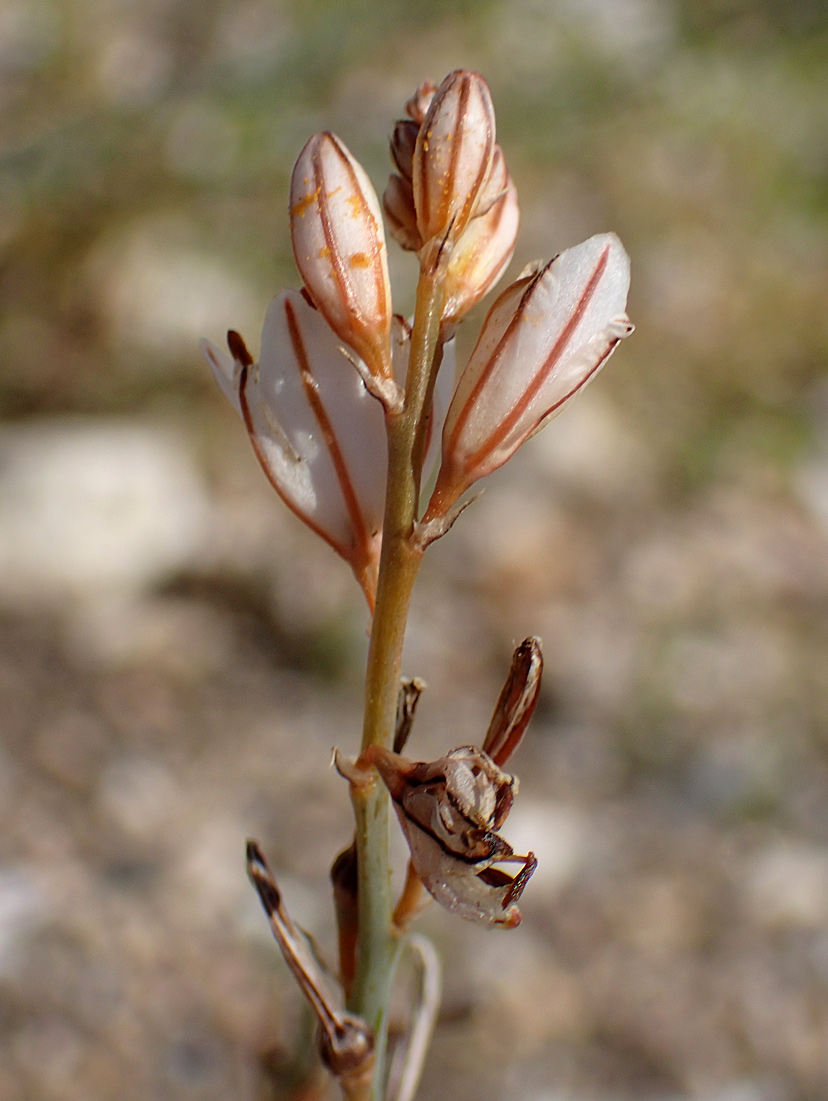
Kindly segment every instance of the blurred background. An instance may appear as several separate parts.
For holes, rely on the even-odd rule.
[[[0,976],[0,1094],[9,1101],[321,1099],[325,1088],[307,1079],[304,1011],[243,872],[243,839],[256,836],[279,872],[291,912],[334,957],[327,868],[350,834],[347,790],[329,768],[331,748],[357,745],[367,616],[349,572],[269,491],[241,426],[198,355],[196,341],[239,327],[254,350],[269,297],[297,280],[290,253],[286,194],[293,160],[313,130],[335,129],[383,190],[389,169],[386,138],[416,84],[464,65],[487,75],[498,114],[498,134],[521,198],[523,229],[510,274],[602,230],[615,229],[633,258],[631,316],[638,326],[593,388],[505,468],[426,560],[411,619],[405,670],[428,681],[410,751],[425,758],[481,737],[516,643],[531,632],[544,637],[547,668],[540,711],[514,765],[523,785],[505,836],[540,859],[518,932],[488,933],[432,908],[422,923],[447,960],[444,1011],[422,1087],[425,1101],[818,1101],[828,1095],[828,13],[821,0],[545,0],[1,0],[0,5]],[[397,310],[413,306],[414,261],[391,246]],[[461,332],[459,362],[473,341],[482,306]]]

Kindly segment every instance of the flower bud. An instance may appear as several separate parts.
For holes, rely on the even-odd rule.
[[[378,401],[371,396],[322,315],[297,291],[287,291],[271,301],[264,323],[260,363],[254,364],[236,334],[232,334],[233,361],[207,341],[201,346],[222,388],[243,417],[260,464],[271,483],[290,509],[349,562],[372,607],[379,557],[385,490],[387,444],[383,411]]]
[[[312,136],[300,154],[293,171],[290,196],[291,232],[295,258],[308,292],[334,332],[363,359],[372,375],[384,378],[391,377],[389,341],[391,303],[385,240],[379,203],[368,176],[337,137],[327,132]]]
[[[487,197],[491,197],[488,209],[472,218],[456,245],[447,269],[443,313],[444,323],[456,323],[498,282],[513,255],[519,222],[519,212],[516,193],[499,146],[495,146],[490,176],[481,198],[481,206],[485,205]]]
[[[474,212],[479,195],[489,176],[494,147],[495,127],[494,111],[488,87],[482,77],[473,72],[458,70],[446,77],[434,97],[419,131],[413,159],[413,191],[420,235],[424,242],[449,235],[455,241],[462,234]]]
[[[501,295],[488,314],[474,350],[458,382],[444,426],[442,464],[424,522],[444,517],[459,496],[475,481],[500,467],[528,437],[563,410],[564,405],[596,375],[620,340],[634,330],[624,312],[629,282],[629,259],[616,236],[605,233],[559,255],[534,276],[518,280]]]

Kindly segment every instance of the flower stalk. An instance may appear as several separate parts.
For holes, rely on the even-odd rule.
[[[445,274],[440,264],[433,270],[420,273],[404,406],[401,414],[388,414],[389,472],[378,583],[367,665],[362,753],[371,747],[392,748],[395,729],[404,639],[411,594],[424,553],[412,537],[417,516],[424,434],[423,408],[432,385],[433,365],[437,353]],[[351,787],[356,824],[359,912],[356,976],[349,1005],[376,1029],[378,1038],[378,1062],[382,1063],[383,1013],[388,1000],[397,938],[392,920],[393,908],[389,843],[390,803],[386,788],[376,779],[368,785]]]
[[[248,870],[283,954],[316,1018],[320,1058],[338,1081],[345,1101],[413,1101],[437,1007],[440,980],[433,950],[420,939],[408,940],[420,964],[421,984],[406,1043],[387,1073],[387,1016],[395,970],[410,926],[430,897],[457,915],[501,929],[514,929],[522,920],[518,902],[537,865],[532,851],[519,856],[500,833],[518,791],[518,779],[502,768],[518,747],[537,703],[542,669],[539,639],[529,638],[518,648],[488,729],[478,744],[453,748],[432,762],[402,756],[423,683],[402,680],[403,647],[412,592],[427,546],[445,534],[470,501],[465,491],[503,464],[593,378],[632,327],[625,314],[629,260],[614,234],[596,236],[513,283],[495,302],[450,399],[444,384],[453,384],[454,331],[467,313],[499,280],[513,253],[519,220],[516,191],[496,136],[489,88],[479,74],[458,69],[439,85],[421,84],[391,136],[393,174],[381,205],[364,170],[335,134],[315,134],[300,153],[291,180],[291,236],[304,288],[277,296],[267,311],[258,363],[235,331],[228,334],[229,357],[207,341],[201,347],[224,393],[240,414],[267,479],[292,511],[350,565],[372,612],[360,752],[351,762],[336,751],[336,767],[349,782],[356,831],[331,868],[340,955],[339,983],[332,982],[289,917],[277,884],[255,842],[248,843]],[[392,312],[382,208],[400,246],[416,254],[420,268],[414,316],[410,323]],[[392,804],[411,853],[405,886],[395,908],[392,896],[390,838]],[[425,510],[420,507],[422,486],[439,458],[439,470]]]

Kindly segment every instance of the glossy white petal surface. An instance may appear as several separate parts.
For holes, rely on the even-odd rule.
[[[562,253],[534,277],[520,280],[507,289],[492,307],[470,360],[460,379],[447,416],[443,440],[443,465],[437,485],[445,501],[504,463],[524,440],[561,409],[566,402],[594,377],[620,339],[633,330],[624,312],[629,284],[629,259],[616,236],[604,233]]]
[[[390,370],[388,340],[391,318],[391,301],[386,249],[380,205],[368,176],[339,139],[331,133],[320,133],[311,138],[302,150],[293,171],[290,196],[292,240],[296,261],[309,293],[337,335],[360,354],[373,373],[385,374]]]
[[[241,409],[238,393],[238,381],[239,367],[231,356],[206,339],[202,339],[199,344],[200,349],[211,368],[216,379],[223,393],[241,416]]]
[[[516,191],[510,177],[500,148],[496,145],[487,191],[495,197],[487,212],[473,218],[455,247],[447,272],[443,321],[456,321],[469,311],[500,279],[512,256],[519,225],[519,211]]]
[[[387,444],[381,405],[371,397],[322,315],[298,292],[288,291],[273,300],[268,309],[263,331],[260,363],[249,368],[242,386],[242,408],[257,453],[272,482],[290,507],[352,563],[367,556],[381,528],[384,499]]]
[[[413,160],[413,191],[420,233],[424,242],[448,232],[456,239],[465,230],[490,171],[495,137],[495,117],[489,89],[484,79],[477,73],[459,70],[446,77],[435,94],[418,134]]]

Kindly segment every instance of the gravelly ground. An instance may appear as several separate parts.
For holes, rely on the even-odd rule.
[[[488,933],[437,911],[424,919],[447,961],[444,1017],[426,1076],[423,1097],[704,1098],[811,1101],[827,1090],[828,876],[824,634],[828,574],[825,535],[800,506],[779,494],[718,484],[682,510],[659,509],[652,492],[620,506],[585,472],[551,475],[541,443],[492,487],[428,563],[413,617],[407,668],[430,681],[412,744],[425,758],[481,736],[514,640],[533,629],[545,638],[548,667],[541,707],[515,765],[523,784],[506,836],[538,853],[540,868],[525,897],[525,922],[515,933]],[[94,588],[28,613],[7,609],[0,630],[3,748],[0,978],[4,1005],[0,1080],[7,1098],[267,1097],[268,1066],[278,1068],[274,1096],[293,1097],[283,1075],[300,1021],[298,1003],[243,873],[242,840],[256,835],[279,870],[294,915],[333,952],[326,868],[348,832],[347,793],[329,766],[331,746],[353,746],[358,723],[363,616],[336,561],[269,500],[257,472],[231,441],[231,471],[202,502],[223,540],[196,541],[194,555],[170,580],[102,597]],[[597,391],[571,412],[570,434],[612,419]],[[281,558],[299,553],[305,594],[290,593]],[[296,630],[295,606],[314,594],[318,617]]]

